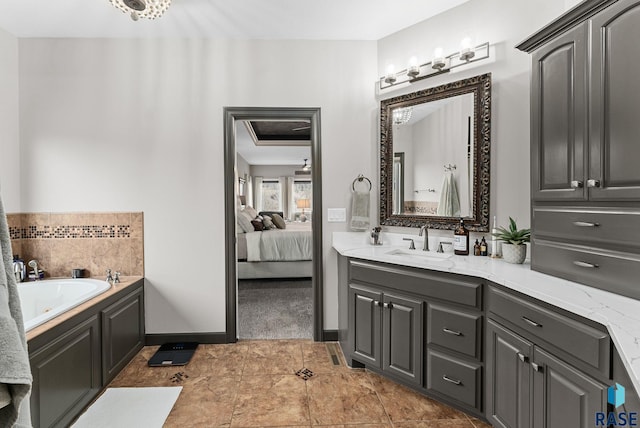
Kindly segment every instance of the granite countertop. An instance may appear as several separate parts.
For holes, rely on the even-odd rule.
[[[335,250],[343,256],[425,269],[480,277],[566,310],[606,326],[626,368],[636,390],[640,396],[640,301],[581,284],[531,270],[528,263],[520,265],[507,263],[500,259],[477,256],[452,256],[443,260],[421,259],[417,256],[395,255],[387,254],[396,249],[408,249],[408,242],[401,240],[404,236],[415,240],[416,251],[421,253],[422,241],[418,236],[387,233],[382,234],[382,246],[369,245],[369,232],[334,232],[332,245]]]
[[[26,333],[27,341],[31,340],[52,328],[60,324],[68,319],[103,300],[132,285],[144,277],[141,276],[128,276],[119,278],[121,282],[112,286],[103,293],[93,298],[46,322],[34,328]],[[104,278],[99,279],[104,280]]]

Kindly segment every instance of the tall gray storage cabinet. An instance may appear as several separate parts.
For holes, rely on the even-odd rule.
[[[518,48],[532,54],[531,123],[532,269],[640,299],[640,289],[634,285],[640,272],[640,207],[640,119],[640,79],[636,76],[640,64],[640,50],[637,46],[640,35],[640,0],[589,0],[583,2],[519,45]]]

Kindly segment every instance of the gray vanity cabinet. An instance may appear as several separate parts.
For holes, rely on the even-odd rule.
[[[562,428],[567,427],[584,428],[593,427],[596,412],[607,410],[607,383],[611,375],[610,368],[611,343],[608,334],[522,297],[516,296],[491,286],[489,292],[489,316],[486,339],[487,347],[487,418],[495,427],[510,428]]]
[[[531,147],[532,229],[531,262],[532,269],[638,299],[640,295],[635,278],[640,267],[640,244],[636,238],[640,214],[638,203],[640,199],[640,121],[637,113],[640,109],[640,85],[637,75],[640,59],[637,43],[640,38],[640,0],[603,0],[599,1],[584,1],[516,47],[532,54],[531,109]]]
[[[362,363],[378,368],[385,372],[410,383],[420,385],[422,374],[421,364],[422,302],[407,296],[357,284],[349,284],[350,314],[350,330],[353,345],[351,355]]]

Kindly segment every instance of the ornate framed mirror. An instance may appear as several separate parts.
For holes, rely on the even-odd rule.
[[[489,231],[489,223],[491,104],[491,76],[489,73],[380,101],[380,225],[418,227],[423,225],[435,229],[454,229],[462,216],[468,229],[472,231]]]

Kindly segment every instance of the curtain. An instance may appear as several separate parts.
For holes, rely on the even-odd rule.
[[[259,176],[255,176],[257,177],[253,177],[253,206],[258,212],[263,210],[262,207],[263,202],[262,199],[262,187],[263,177]]]
[[[289,220],[294,221],[294,216],[296,209],[295,203],[294,184],[295,177],[289,176],[287,179],[288,199],[287,197],[286,201],[287,208],[285,214]]]
[[[255,192],[254,193],[253,184],[253,180],[252,178],[249,174],[247,177],[247,181],[245,184],[246,200],[247,204],[254,204],[253,206],[255,207],[254,201],[253,196]]]

